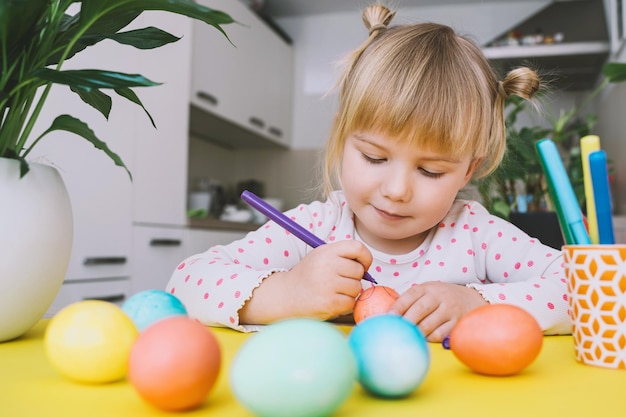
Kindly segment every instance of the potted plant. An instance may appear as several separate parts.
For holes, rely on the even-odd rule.
[[[175,36],[155,27],[124,31],[125,27],[145,11],[153,10],[178,14],[205,22],[223,33],[222,25],[234,22],[228,14],[199,5],[190,0],[31,0],[27,1],[1,0],[0,5],[0,185],[0,332],[0,342],[20,336],[41,318],[54,299],[63,281],[68,265],[72,242],[72,215],[68,196],[60,175],[53,167],[26,161],[28,156],[47,133],[61,130],[80,136],[107,155],[117,165],[128,171],[122,159],[83,122],[70,114],[60,114],[39,137],[31,137],[31,132],[54,84],[66,85],[87,104],[107,118],[113,102],[107,93],[113,92],[143,108],[151,122],[153,120],[132,88],[159,85],[139,74],[127,74],[96,69],[62,70],[63,64],[77,53],[105,39],[140,49],[154,49],[178,40]]]
[[[519,97],[513,96],[506,101],[506,125],[507,147],[502,164],[489,176],[474,182],[483,202],[491,213],[512,221],[532,235],[536,235],[536,231],[548,231],[552,236],[548,239],[553,242],[555,247],[560,247],[561,238],[556,216],[550,208],[549,196],[544,175],[534,143],[542,138],[551,138],[558,147],[580,205],[583,212],[585,201],[583,175],[579,144],[580,138],[592,133],[597,117],[593,114],[582,114],[592,100],[610,83],[626,81],[626,63],[607,63],[603,67],[604,80],[579,104],[553,118],[548,117],[546,126],[518,126],[517,119],[520,113],[527,110],[527,102]],[[539,217],[552,225],[537,224]],[[519,215],[528,212],[530,216]]]

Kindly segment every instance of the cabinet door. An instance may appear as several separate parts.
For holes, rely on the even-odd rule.
[[[151,289],[157,289],[164,290],[168,281],[176,267],[185,257],[184,243],[185,239],[185,228],[150,227],[133,226],[133,262],[132,289],[133,293]]]
[[[204,252],[208,250],[211,246],[228,244],[245,236],[246,232],[238,231],[211,230],[195,229],[187,229],[187,235],[184,248],[185,253],[185,257]]]
[[[245,128],[264,138],[285,146],[289,142],[291,125],[292,57],[291,47],[267,26],[258,16],[239,1],[225,0],[199,0],[202,4],[229,13],[238,23],[223,26],[232,44],[225,40],[222,35],[210,27],[194,21],[191,103],[198,107]]]
[[[82,137],[63,131],[56,131],[43,138],[30,155],[30,159],[57,167],[67,187],[72,205],[74,225],[74,237],[72,254],[66,280],[72,280],[111,277],[128,277],[130,272],[129,258],[131,242],[131,181],[125,170],[115,165],[103,152],[96,149]],[[108,121],[98,112],[86,104],[66,86],[54,85],[33,132],[35,137],[49,127],[54,118],[62,114],[69,114],[82,120],[115,152],[129,165],[132,158],[133,130],[136,116],[143,112],[140,108],[112,93],[113,104]],[[104,41],[83,51],[67,62],[62,69],[78,69],[95,68],[129,72],[135,65],[136,54],[134,48],[123,46],[111,41]]]
[[[208,250],[211,246],[219,244],[226,244],[243,237],[246,233],[237,231],[217,231],[200,229],[136,226],[133,229],[134,237],[132,289],[133,293],[150,289],[164,289],[176,267],[187,257]]]
[[[159,12],[143,13],[139,21],[143,26],[155,26],[183,39],[153,50],[138,51],[138,72],[150,79],[164,84],[148,88],[139,89],[137,93],[156,123],[156,130],[145,114],[139,114],[135,126],[135,156],[132,164],[133,182],[133,222],[176,225],[183,226],[186,222],[187,173],[191,55],[191,19],[171,13]]]
[[[199,0],[198,2],[208,7],[226,12],[243,25],[236,23],[225,25],[224,29],[232,44],[220,33],[212,27],[197,21],[193,21],[193,44],[192,89],[191,102],[199,107],[216,114],[226,119],[243,126],[249,125],[249,119],[253,113],[253,107],[248,98],[250,92],[254,87],[256,75],[255,68],[251,68],[249,58],[253,50],[253,45],[251,33],[254,22],[252,14],[241,2],[230,0]]]
[[[292,86],[293,56],[292,47],[274,33],[262,20],[255,29],[251,40],[254,44],[251,50],[249,67],[254,68],[254,84],[251,88],[249,101],[255,106],[252,110],[254,115],[263,122],[263,134],[275,141],[286,145],[290,143],[292,110]]]
[[[131,282],[129,278],[114,279],[96,280],[89,282],[79,281],[64,283],[53,303],[46,313],[44,317],[52,317],[63,308],[73,303],[85,300],[95,299],[113,303],[122,306],[124,302],[131,296]]]

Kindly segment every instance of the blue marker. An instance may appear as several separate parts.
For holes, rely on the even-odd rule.
[[[552,197],[567,244],[591,244],[590,239],[585,227],[581,211],[570,181],[555,143],[549,139],[543,139],[536,142],[536,148],[539,153],[542,167],[547,178],[548,185],[552,187]]]
[[[615,244],[611,208],[611,202],[608,176],[606,152],[602,150],[599,150],[589,153],[589,164],[591,179],[593,187],[593,193],[595,205],[598,228],[599,240],[600,244]]]

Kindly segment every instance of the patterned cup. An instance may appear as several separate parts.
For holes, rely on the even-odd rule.
[[[588,365],[618,369],[626,369],[626,244],[617,245],[567,245],[563,246],[569,296],[570,314],[573,321],[573,332],[575,352],[578,361]]]

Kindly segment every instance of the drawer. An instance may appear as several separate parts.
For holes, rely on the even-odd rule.
[[[75,302],[90,299],[97,299],[107,301],[121,306],[125,300],[129,298],[131,294],[131,285],[129,277],[121,277],[119,278],[94,279],[79,281],[66,281],[62,286],[57,296],[51,306],[46,313],[44,317],[51,317],[64,307]]]

